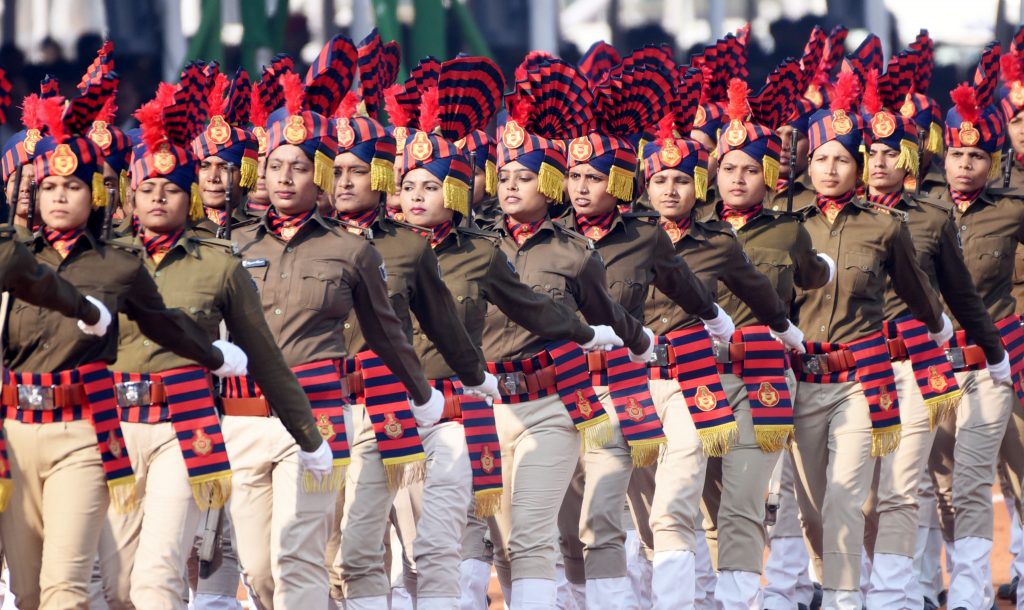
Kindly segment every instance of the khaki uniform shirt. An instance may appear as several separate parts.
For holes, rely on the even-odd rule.
[[[419,405],[428,400],[431,392],[412,347],[401,329],[401,323],[390,303],[386,286],[387,270],[380,254],[367,239],[350,233],[336,221],[324,219],[317,212],[309,221],[302,225],[288,242],[271,232],[268,216],[255,219],[233,231],[233,239],[238,243],[243,267],[249,271],[260,293],[264,316],[287,364],[292,367],[324,359],[340,359],[350,355],[343,334],[344,321],[354,311],[363,329],[370,347],[398,377]]]
[[[788,191],[789,187],[793,189],[793,203],[792,210],[797,211],[815,205],[816,199],[814,188],[808,173],[805,171],[798,176],[792,185],[783,190],[776,192],[770,189],[768,192],[765,207],[772,211],[787,211]]]
[[[38,263],[26,247],[20,242],[12,239],[13,231],[0,231],[0,286],[2,290],[11,292],[13,297],[31,305],[49,308],[71,318],[84,320],[87,324],[95,324],[99,319],[99,311],[73,286],[58,275],[51,269]]]

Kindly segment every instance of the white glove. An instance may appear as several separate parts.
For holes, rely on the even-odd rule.
[[[432,389],[430,398],[423,405],[416,405],[410,401],[411,409],[418,427],[426,428],[432,426],[442,417],[445,401],[444,395],[436,389]]]
[[[622,347],[624,344],[623,340],[617,336],[612,328],[606,325],[595,325],[590,327],[594,333],[594,337],[585,344],[581,344],[581,348],[586,351],[600,350],[609,351],[617,347]]]
[[[720,342],[730,342],[735,331],[735,326],[733,321],[729,315],[716,304],[715,306],[717,313],[713,319],[703,320],[706,329],[712,338]]]
[[[495,401],[500,400],[500,396],[497,378],[489,372],[484,371],[484,381],[479,385],[473,386],[465,385],[464,388],[465,393],[475,395],[489,401]]]
[[[95,306],[99,312],[99,320],[95,323],[90,325],[81,320],[77,322],[78,326],[83,333],[94,336],[101,337],[105,335],[112,320],[111,313],[103,303],[97,299],[91,296],[86,296],[86,300]]]
[[[316,482],[320,483],[324,477],[330,476],[333,468],[333,454],[328,444],[325,440],[314,452],[307,452],[300,450],[298,454],[299,461],[302,468],[310,473]]]
[[[779,332],[770,329],[770,333],[774,338],[782,343],[787,349],[802,354],[807,352],[803,344],[804,334],[797,326],[790,322],[785,331]]]
[[[1011,369],[1008,354],[1004,350],[1004,355],[1001,361],[995,364],[987,363],[987,368],[993,382],[998,385],[1012,386]]]
[[[832,282],[835,278],[837,269],[836,264],[833,259],[826,254],[818,252],[817,255],[827,266],[829,270],[829,274],[827,284]]]
[[[942,315],[942,329],[937,333],[928,332],[928,337],[938,345],[941,346],[945,345],[953,336],[954,332],[950,319],[944,312]]]
[[[653,331],[646,327],[642,328],[644,335],[649,339],[649,346],[644,352],[637,354],[631,351],[629,353],[629,358],[631,362],[645,364],[654,359],[654,353],[656,345],[656,340]]]
[[[248,358],[244,351],[236,345],[230,342],[223,340],[218,340],[213,342],[213,346],[221,352],[224,361],[221,367],[214,371],[213,374],[221,378],[235,376],[247,375],[247,366]]]

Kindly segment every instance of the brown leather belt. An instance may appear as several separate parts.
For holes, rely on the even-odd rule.
[[[166,392],[165,385],[159,381],[135,381],[135,382],[115,383],[115,393],[119,408],[125,408],[165,404],[166,400]]]
[[[446,395],[444,406],[441,417],[441,420],[454,420],[462,418],[461,399],[461,395]]]
[[[79,383],[72,383],[49,386],[31,385],[5,384],[0,392],[0,403],[6,407],[12,407],[25,410],[50,411],[57,409],[80,406],[86,403],[86,397],[83,384]]]
[[[845,371],[855,367],[856,361],[850,349],[841,349],[825,354],[802,354],[793,360],[794,372],[816,375],[825,375]]]
[[[964,347],[946,348],[945,351],[947,358],[954,370],[961,370],[976,366],[982,366],[986,364],[986,359],[983,351],[981,347],[976,345],[970,345]]]
[[[892,339],[887,339],[887,346],[891,361],[899,361],[906,360],[909,356],[906,345],[903,339],[899,337]]]
[[[222,411],[224,415],[233,416],[262,417],[268,417],[272,415],[269,403],[264,397],[238,398],[231,398],[223,397],[221,399]]]
[[[355,370],[347,373],[341,378],[342,390],[343,396],[363,395],[365,388],[362,370]]]
[[[520,394],[531,394],[554,388],[556,384],[556,376],[554,364],[530,373],[521,372],[499,373],[495,375],[498,381],[499,393],[503,396],[512,396]]]
[[[604,372],[607,368],[607,352],[600,350],[595,351],[590,351],[586,353],[588,369],[589,372],[593,373]]]

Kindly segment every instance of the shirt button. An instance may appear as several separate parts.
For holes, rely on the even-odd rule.
[[[282,313],[282,309],[276,307],[274,311],[275,315],[281,315]]]
[[[294,251],[294,247],[290,246],[289,246],[284,250],[289,253],[290,253]]]
[[[286,272],[284,272],[280,274],[280,277],[283,279],[287,279],[288,275],[290,275]]]
[[[347,330],[351,328],[351,324],[347,322],[345,324],[344,322],[343,328]]]
[[[545,284],[544,287],[547,291],[548,290],[551,288],[551,285],[549,284]]]
[[[464,299],[464,297],[462,296],[458,296],[456,300],[458,301],[456,302],[462,303]]]
[[[148,347],[149,346],[151,345],[151,341],[147,339],[146,338],[143,342],[143,345]]]
[[[827,300],[831,300],[832,296],[833,295],[827,294],[825,296],[826,301]]]
[[[963,231],[967,231],[968,227],[966,225],[962,225],[964,226],[961,226],[961,230]]]
[[[826,331],[826,326],[822,325],[820,328],[821,333]]]
[[[662,323],[666,323],[666,325],[669,321],[667,317],[663,317],[661,320]]]
[[[838,236],[838,231],[831,231],[830,235],[833,236]]]
[[[48,342],[44,342],[42,346],[45,349],[49,349],[50,345]]]
[[[154,274],[155,277],[160,277],[162,272],[160,271],[156,271]]]
[[[197,312],[197,308],[193,306],[194,307],[190,307],[189,310],[190,313],[195,313]]]

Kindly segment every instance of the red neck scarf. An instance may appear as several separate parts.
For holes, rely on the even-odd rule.
[[[870,202],[890,208],[892,208],[901,200],[903,193],[902,189],[891,193],[870,194],[866,197]]]
[[[619,211],[615,209],[604,214],[593,216],[577,216],[576,220],[581,233],[587,237],[596,241],[604,237],[610,230],[613,222]]]
[[[417,232],[423,236],[429,238],[432,249],[435,248],[451,234],[454,226],[452,221],[446,221],[437,225],[430,230],[418,230]]]
[[[315,206],[307,212],[295,215],[287,215],[279,213],[276,208],[270,207],[267,212],[267,218],[269,222],[271,231],[276,235],[286,241],[288,241],[296,234],[300,227],[313,217],[316,211]]]
[[[674,221],[664,217],[660,221],[660,225],[670,238],[673,244],[677,243],[682,237],[692,224],[693,218],[692,214],[679,221]]]
[[[744,226],[755,216],[763,210],[763,204],[757,204],[745,210],[738,210],[731,207],[726,204],[723,204],[721,215],[721,219],[727,222],[732,226],[734,230],[738,230]]]
[[[1014,153],[1014,158],[1016,162],[1016,164],[1020,167],[1024,167],[1024,155],[1023,155],[1019,153]]]
[[[270,203],[259,203],[251,201],[248,201],[246,205],[249,212],[255,214],[260,214],[266,212],[270,207]]]
[[[217,209],[204,206],[204,212],[207,218],[214,223],[220,226],[224,225],[227,218],[227,211],[222,209]]]
[[[62,258],[66,258],[84,233],[84,229],[80,228],[64,231],[56,230],[44,226],[43,230],[45,238],[54,249],[59,253]]]
[[[960,213],[964,213],[980,194],[982,189],[978,189],[971,192],[963,192],[950,187],[949,190],[952,200],[956,205]]]
[[[379,211],[376,206],[361,212],[338,212],[337,216],[339,220],[352,224],[364,229],[369,228],[377,218]]]
[[[818,208],[823,212],[830,223],[834,223],[838,215],[842,210],[852,199],[855,191],[851,191],[841,196],[835,198],[817,194],[816,199]]]
[[[172,233],[164,234],[156,234],[148,237],[144,232],[140,234],[140,238],[145,248],[147,253],[155,262],[159,264],[167,253],[178,241],[184,233],[184,229],[180,229]]]
[[[783,192],[789,185],[789,178],[779,178],[776,183],[775,192]]]
[[[532,223],[519,223],[506,216],[505,219],[505,226],[510,236],[516,241],[517,245],[521,246],[538,231],[545,219],[540,220]]]

